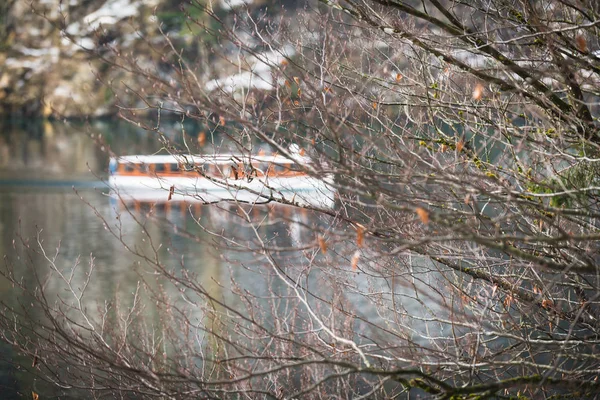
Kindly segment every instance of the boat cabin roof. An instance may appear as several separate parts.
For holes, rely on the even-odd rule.
[[[298,156],[296,160],[291,160],[286,157],[278,155],[265,155],[247,156],[232,154],[219,154],[217,155],[132,155],[110,158],[119,163],[148,164],[161,164],[182,163],[186,162],[196,164],[225,164],[233,162],[246,162],[250,161],[257,162],[265,162],[277,164],[306,163],[309,161],[306,157]]]

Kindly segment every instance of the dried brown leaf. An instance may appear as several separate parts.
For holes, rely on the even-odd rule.
[[[354,254],[351,260],[351,264],[353,272],[354,271],[356,271],[358,267],[358,263],[360,258],[360,252],[357,250]]]
[[[364,238],[365,227],[359,224],[358,223],[356,229],[357,233],[357,237],[356,241],[357,245],[359,248],[363,246]]]
[[[576,39],[576,45],[579,51],[586,53],[588,52],[588,47],[586,38],[582,35],[577,35],[575,39]]]
[[[319,236],[318,239],[319,246],[322,253],[325,254],[327,253],[327,244],[325,239],[321,236]]]
[[[484,92],[484,88],[482,84],[480,83],[478,83],[473,90],[472,94],[472,98],[475,100],[480,100],[482,97]]]
[[[203,146],[205,144],[206,140],[206,136],[205,132],[200,132],[198,136],[197,141],[200,146]]]
[[[504,303],[503,301],[504,306],[506,309],[510,308],[513,299],[511,295],[507,295],[505,298]]]
[[[415,211],[422,222],[422,223],[427,224],[428,224],[429,220],[429,212],[423,208],[420,207],[415,210]]]

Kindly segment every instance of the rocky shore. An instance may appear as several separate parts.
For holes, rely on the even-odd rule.
[[[72,118],[109,116],[116,113],[113,85],[125,82],[134,92],[144,86],[130,72],[114,66],[127,57],[148,68],[160,68],[161,58],[159,53],[149,49],[165,46],[165,33],[200,61],[204,62],[197,42],[202,40],[201,33],[190,31],[186,19],[191,12],[181,8],[182,2],[170,0],[68,0],[36,0],[30,1],[8,0],[0,9],[0,115],[41,116],[55,118]],[[244,85],[244,77],[213,65],[201,79],[207,84],[207,90],[212,90],[220,84],[226,85],[229,81]],[[273,1],[224,0],[211,2],[224,15],[237,7],[264,7]],[[260,75],[268,76],[268,66],[261,65]],[[118,52],[124,59],[115,56]]]

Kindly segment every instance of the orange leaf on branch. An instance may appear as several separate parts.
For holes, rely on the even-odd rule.
[[[321,236],[318,237],[318,242],[320,249],[323,254],[326,254],[327,252],[327,244],[325,239]]]
[[[511,295],[507,295],[504,300],[503,304],[506,309],[510,308],[511,304],[512,304],[513,298]]]
[[[200,146],[203,146],[205,144],[206,140],[206,136],[205,132],[200,132],[197,138],[197,141]]]
[[[357,250],[354,254],[351,260],[351,264],[353,272],[354,271],[356,271],[358,267],[358,263],[360,258],[360,252]]]
[[[578,49],[579,50],[584,53],[586,53],[588,52],[588,48],[587,41],[583,35],[577,35],[575,39],[576,39],[576,45]]]
[[[422,222],[424,224],[428,224],[429,222],[429,212],[423,208],[420,207],[415,210],[415,211]]]
[[[356,229],[357,233],[357,237],[356,241],[357,245],[359,248],[363,246],[364,237],[365,227],[359,224],[358,223]]]
[[[475,87],[472,94],[472,98],[475,100],[480,100],[482,97],[483,96],[484,88],[482,84],[478,83]]]

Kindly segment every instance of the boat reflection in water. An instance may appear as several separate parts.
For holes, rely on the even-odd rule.
[[[132,200],[148,203],[152,202],[175,201],[206,203],[234,200],[241,203],[260,204],[276,201],[284,204],[330,208],[333,206],[335,192],[331,186],[331,179],[327,177],[321,179],[309,175],[310,160],[299,153],[292,159],[277,155],[244,156],[232,154],[206,155],[135,155],[111,158],[109,182],[113,196],[125,201]]]

